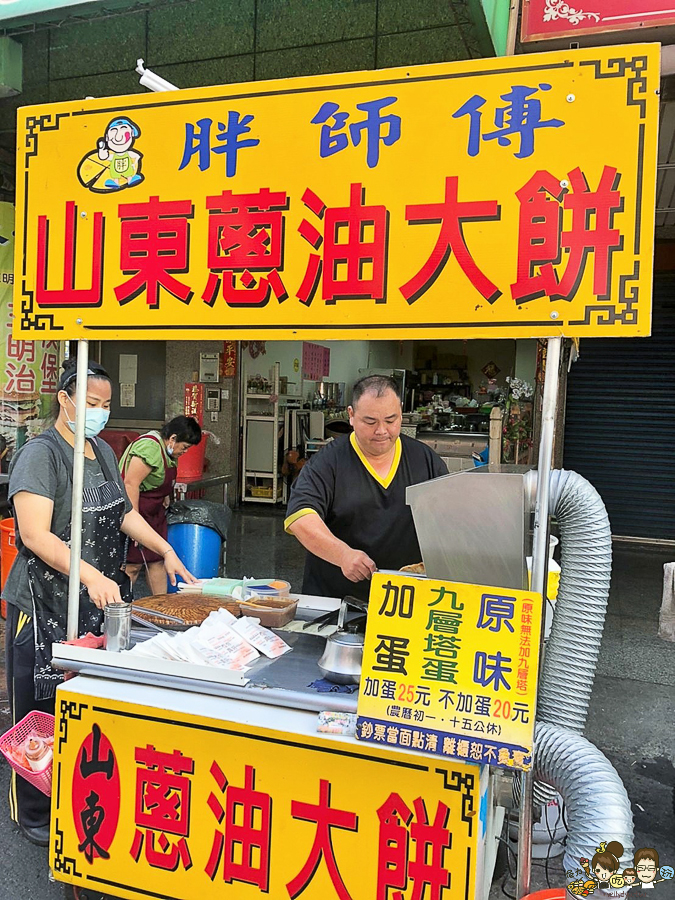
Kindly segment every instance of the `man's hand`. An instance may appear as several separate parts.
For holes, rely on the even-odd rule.
[[[353,582],[357,582],[368,579],[377,569],[376,563],[363,551],[354,549],[343,541],[335,537],[325,524],[318,514],[307,514],[298,519],[290,525],[289,530],[302,544],[307,550],[327,562],[339,567],[346,578]]]
[[[378,569],[374,562],[365,552],[347,547],[343,555],[340,565],[342,572],[347,579],[353,582],[357,582],[371,578],[372,574]]]

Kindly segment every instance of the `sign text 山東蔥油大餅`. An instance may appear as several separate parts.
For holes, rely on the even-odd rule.
[[[184,898],[305,898],[309,900],[373,900],[399,895],[407,900],[445,895],[474,900],[483,836],[480,813],[487,796],[487,774],[461,761],[413,758],[408,754],[318,735],[297,734],[179,711],[180,700],[159,689],[154,706],[93,697],[60,687],[53,787],[51,866],[58,880],[91,887],[135,900],[139,895]],[[226,701],[218,707],[221,717],[229,709]]]
[[[19,110],[18,141],[16,336],[115,338],[200,338],[206,334],[224,339],[414,337],[636,336],[649,334],[659,70],[658,47],[634,45],[237,85],[53,104]]]

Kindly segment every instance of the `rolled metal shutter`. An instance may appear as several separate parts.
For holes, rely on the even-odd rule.
[[[580,358],[572,367],[568,377],[564,451],[564,467],[579,473],[589,480],[599,492],[608,508],[613,535],[675,541],[675,277],[662,276],[655,279],[653,305],[652,337],[646,338],[622,339],[582,339]]]

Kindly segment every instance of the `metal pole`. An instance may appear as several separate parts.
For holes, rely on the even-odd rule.
[[[85,430],[88,360],[89,341],[81,338],[78,342],[75,415],[75,431],[71,519],[71,537],[67,627],[67,640],[76,640],[79,635],[79,602],[82,529],[82,515],[84,472]]]
[[[534,516],[533,551],[531,590],[544,596],[548,557],[548,533],[550,482],[553,443],[558,396],[558,385],[562,337],[548,338],[539,450],[537,486]],[[518,833],[518,863],[516,893],[518,900],[530,893],[531,875],[532,811],[533,769],[520,775],[520,803]]]
[[[509,11],[505,51],[504,56],[515,55],[515,51],[517,38],[517,30],[520,5],[519,0],[512,0]]]

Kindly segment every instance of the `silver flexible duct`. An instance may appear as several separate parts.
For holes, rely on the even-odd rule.
[[[559,725],[581,734],[585,727],[602,636],[610,584],[612,551],[610,524],[603,501],[592,485],[577,473],[557,470],[551,473],[550,509],[559,524],[561,535],[561,578],[553,623],[546,649],[539,689],[537,721]]]
[[[612,553],[610,524],[603,501],[593,486],[577,473],[558,470],[551,472],[550,493],[550,511],[557,518],[561,534],[562,572],[552,628],[546,648],[539,689],[535,743],[535,802],[545,804],[556,796],[549,785],[555,785],[568,806],[571,802],[584,803],[584,812],[570,815],[568,843],[583,856],[601,840],[616,839],[629,846],[618,834],[625,834],[632,847],[632,818],[626,792],[614,769],[597,748],[573,733],[581,734],[585,727],[600,647],[610,586]],[[587,833],[597,831],[596,807],[605,805],[605,784],[595,784],[596,772],[605,773],[612,787],[607,798],[610,815],[615,808],[614,797],[621,809],[617,825],[596,839]],[[565,772],[570,761],[560,758],[566,741],[574,746],[575,787],[579,788],[578,796],[570,795],[567,777],[559,784],[554,779]],[[576,828],[581,816],[588,817],[587,828]],[[550,735],[556,735],[555,751],[551,745]],[[538,777],[542,770],[548,770],[548,777]],[[540,747],[540,737],[550,737]]]
[[[555,725],[538,721],[535,728],[535,777],[558,790],[565,802],[568,833],[563,863],[565,870],[578,868],[580,857],[590,858],[601,841],[617,840],[624,846],[624,854],[621,859],[622,869],[630,865],[633,857],[633,820],[630,802],[623,784],[617,772],[601,751],[582,736]]]

